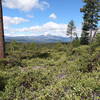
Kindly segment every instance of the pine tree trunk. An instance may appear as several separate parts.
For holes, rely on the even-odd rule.
[[[93,41],[96,36],[98,30],[95,30],[92,40]]]
[[[93,30],[91,28],[90,30],[90,44],[92,41],[92,34]]]
[[[5,53],[4,50],[5,52],[4,43],[4,35],[3,22],[3,18],[2,5],[2,0],[0,0],[0,58],[4,58],[5,57]]]

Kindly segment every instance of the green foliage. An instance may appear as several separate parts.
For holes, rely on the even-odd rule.
[[[71,43],[65,44],[66,43],[47,44],[21,43],[14,42],[12,43],[7,43],[6,46],[6,51],[7,57],[3,59],[0,59],[0,99],[3,100],[83,100],[92,100],[94,95],[96,99],[97,98],[98,98],[97,94],[100,89],[100,78],[99,80],[100,72],[100,49],[98,37],[100,36],[97,36],[93,43],[91,45],[87,45],[81,46],[79,42],[81,42],[79,40],[75,40]],[[13,48],[15,49],[10,49]]]
[[[47,71],[42,71],[38,70],[26,69],[26,72],[24,68],[22,73],[21,71],[18,75],[18,76],[13,77],[10,79],[9,79],[8,83],[5,88],[4,96],[3,98],[7,100],[11,100],[18,99],[20,100],[25,99],[26,96],[23,94],[26,94],[27,95],[26,93],[29,91],[29,93],[31,93],[30,95],[29,94],[28,96],[30,99],[31,100],[33,98],[35,98],[35,96],[34,92],[38,91],[46,87],[47,85],[48,87],[51,83],[52,85],[51,80],[52,79],[54,79],[51,77],[54,77],[50,74],[49,73],[51,72]],[[31,94],[32,94],[33,91],[33,96],[30,98],[30,97]],[[12,97],[10,96],[13,95]]]
[[[97,33],[97,34],[92,43],[91,42],[91,47],[93,48],[97,48],[95,47],[100,46],[100,33]]]
[[[80,40],[79,39],[75,39],[72,43],[74,47],[76,47],[80,46]]]
[[[89,43],[89,33],[85,31],[83,31],[81,35],[80,42],[80,44],[84,45],[88,45]]]

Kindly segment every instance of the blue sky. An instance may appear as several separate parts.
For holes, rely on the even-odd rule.
[[[3,9],[4,21],[5,31],[5,35],[12,36],[23,36],[34,35],[32,36],[39,35],[48,35],[48,34],[60,36],[65,36],[66,32],[67,25],[70,20],[74,20],[77,27],[77,32],[80,33],[81,26],[82,20],[82,13],[80,13],[80,9],[83,5],[83,4],[82,0],[5,0],[5,2],[3,4]]]

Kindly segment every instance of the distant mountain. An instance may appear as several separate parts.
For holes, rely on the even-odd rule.
[[[42,43],[51,43],[64,42],[70,42],[71,40],[71,38],[63,37],[50,35],[44,36],[45,35],[42,35],[38,36],[23,36],[11,37],[5,36],[5,40],[6,42],[10,42],[14,40],[18,42],[29,42]]]

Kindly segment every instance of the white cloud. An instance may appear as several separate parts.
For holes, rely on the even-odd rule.
[[[34,8],[38,8],[42,10],[46,7],[49,7],[49,4],[47,2],[38,0],[5,0],[5,2],[3,2],[4,7],[6,7],[12,9],[18,9],[24,11],[29,11],[33,9]]]
[[[57,17],[55,13],[52,13],[49,17],[49,18],[54,19],[58,18]]]
[[[3,17],[5,26],[7,26],[15,24],[20,24],[24,22],[28,22],[28,20],[20,17],[11,17],[5,16]]]
[[[67,25],[65,24],[60,24],[53,22],[48,22],[42,25],[40,25],[28,27],[19,28],[5,27],[5,35],[10,36],[32,36],[45,35],[49,35],[62,36],[66,37],[66,33]],[[80,36],[81,32],[81,29],[77,29],[78,36]]]
[[[5,27],[5,35],[7,35],[14,36],[12,35],[18,36],[23,35],[21,36],[34,35],[32,36],[37,35],[46,35],[50,34],[51,35],[62,36],[66,36],[66,26],[67,28],[66,24],[58,24],[53,22],[50,22],[46,23],[42,25],[27,27],[22,28],[18,28],[14,29],[16,28],[12,28],[8,27],[10,28]]]
[[[29,14],[25,17],[32,18],[34,18],[34,16]]]

